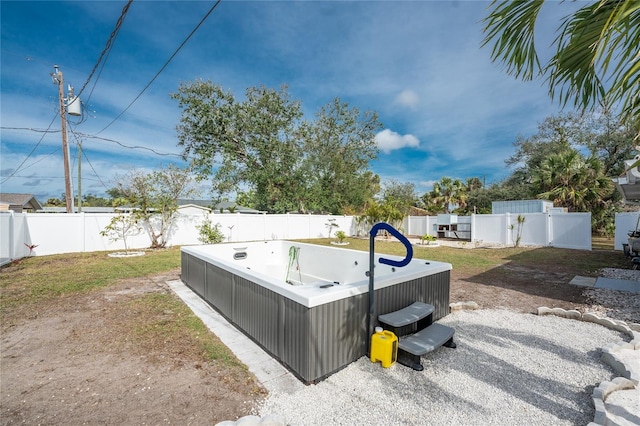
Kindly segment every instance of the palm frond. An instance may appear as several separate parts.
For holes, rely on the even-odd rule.
[[[535,49],[534,38],[535,23],[539,12],[545,0],[533,0],[522,2],[503,1],[499,3],[495,1],[490,4],[493,8],[488,16],[483,21],[485,25],[484,30],[486,36],[483,41],[482,46],[494,41],[491,57],[493,61],[498,60],[506,65],[508,73],[526,80],[531,80],[533,76],[541,71],[540,63]]]
[[[636,139],[640,138],[640,0],[596,0],[588,3],[566,18],[559,27],[559,34],[554,43],[557,52],[548,63],[541,67],[534,45],[534,27],[544,0],[525,1],[494,1],[489,8],[489,15],[483,20],[485,37],[481,46],[493,43],[491,58],[504,64],[508,73],[524,80],[531,80],[536,74],[545,76],[551,97],[559,100],[562,107],[570,103],[584,111],[593,109],[602,104],[620,108],[620,118],[634,126]]]

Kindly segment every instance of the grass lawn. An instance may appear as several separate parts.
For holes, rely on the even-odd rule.
[[[598,269],[609,267],[618,268],[629,268],[629,260],[619,251],[613,251],[613,239],[594,239],[594,250],[574,250],[548,247],[490,248],[466,249],[443,246],[429,248],[413,245],[414,257],[418,258],[451,263],[454,270],[463,275],[477,274],[507,263],[524,266],[544,268],[549,266],[558,267],[563,267],[569,270],[575,270],[576,275],[591,275],[596,274]],[[375,240],[375,252],[401,256],[405,256],[406,251],[405,247],[393,238],[388,241]],[[342,248],[365,251],[369,251],[369,238],[347,238],[349,245]],[[310,239],[297,241],[308,243],[325,245],[329,246],[336,239]]]
[[[149,251],[144,256],[127,258],[109,257],[106,252],[76,253],[26,258],[3,267],[0,271],[0,315],[3,327],[9,327],[14,321],[35,316],[48,308],[55,309],[56,302],[69,298],[69,303],[75,303],[74,296],[103,290],[116,285],[125,279],[134,279],[167,272],[180,268],[180,247]],[[126,312],[132,313],[130,323],[122,325],[122,330],[142,348],[150,349],[155,345],[168,340],[182,341],[186,338],[198,344],[196,351],[203,354],[203,360],[218,360],[229,366],[242,367],[233,354],[213,336],[202,322],[179,298],[168,292],[157,292],[142,295],[131,299],[124,308]],[[172,313],[170,321],[165,318],[168,311]]]

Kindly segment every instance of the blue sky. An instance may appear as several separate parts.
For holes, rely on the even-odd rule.
[[[307,118],[336,97],[362,110],[376,110],[385,129],[376,137],[382,152],[369,166],[384,181],[414,182],[418,196],[431,189],[432,183],[444,176],[456,178],[481,177],[491,184],[510,174],[503,161],[513,153],[516,136],[535,134],[537,123],[561,110],[549,97],[542,81],[523,82],[506,75],[501,65],[490,61],[490,47],[481,48],[482,22],[490,2],[482,1],[278,1],[223,1],[142,96],[121,116],[107,128],[152,79],[214,3],[209,1],[133,1],[104,68],[98,70],[81,96],[87,110],[82,119],[69,118],[74,132],[69,134],[73,184],[77,188],[77,133],[83,133],[82,192],[102,195],[114,185],[114,179],[132,169],[149,170],[173,162],[180,164],[175,127],[181,115],[176,102],[168,97],[181,82],[203,79],[215,82],[242,98],[247,87],[288,85],[291,97],[300,100]],[[66,82],[80,90],[102,52],[126,1],[38,1],[1,1],[1,192],[34,193],[41,202],[65,192],[60,132],[43,134],[32,130],[60,130],[60,118],[56,116],[58,95],[50,76],[54,64],[58,64]],[[553,2],[543,9],[536,42],[543,58],[551,56],[550,47],[560,20],[573,5]],[[209,196],[206,184],[202,196]]]

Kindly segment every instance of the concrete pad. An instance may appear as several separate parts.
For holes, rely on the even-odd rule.
[[[237,329],[180,280],[168,281],[167,284],[203,322],[236,356],[240,361],[244,363],[262,385],[271,393],[294,393],[306,386],[277,361],[273,358],[258,345]]]
[[[600,277],[596,280],[595,288],[609,289],[614,290],[624,291],[636,293],[640,293],[640,282],[627,280],[615,279]]]
[[[574,285],[586,287],[594,287],[596,283],[596,278],[590,277],[579,276],[575,276],[570,282],[569,284]]]

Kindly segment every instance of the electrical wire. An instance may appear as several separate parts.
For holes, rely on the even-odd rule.
[[[27,130],[35,132],[44,133],[59,133],[62,131],[60,130],[41,129],[37,129],[26,127],[11,127],[1,126],[0,129],[5,130]],[[57,116],[57,114],[54,118],[54,121]]]
[[[80,136],[87,139],[96,139],[100,140],[114,143],[122,147],[129,149],[134,149],[147,150],[157,155],[164,156],[172,156],[177,157],[183,159],[182,155],[173,153],[165,153],[157,151],[155,149],[142,146],[134,145],[127,145],[119,141],[113,139],[102,137],[96,135],[92,135],[81,133],[76,134]]]
[[[106,185],[93,166],[93,165],[89,159],[86,152],[86,149],[82,149],[81,153],[82,153],[83,158],[84,157],[91,168],[98,181],[99,181],[106,190],[110,190],[109,189]],[[71,132],[74,136],[79,146],[81,145],[81,141],[80,136],[84,136],[83,135],[82,133],[77,133],[73,130],[75,129],[70,128]]]
[[[96,139],[114,143],[124,148],[131,149],[136,149],[147,150],[157,155],[164,156],[173,156],[181,159],[185,158],[181,154],[160,152],[152,148],[134,145],[127,145],[117,140],[79,132],[75,132],[69,125],[68,129],[76,138],[81,137],[88,139]],[[60,130],[45,130],[22,127],[10,127],[0,126],[0,129],[7,130],[27,130],[35,132],[40,132],[45,134],[50,133],[60,133]],[[67,124],[72,124],[68,121],[67,119]]]
[[[178,47],[171,56],[160,69],[151,80],[142,90],[121,113],[116,116],[113,120],[102,129],[95,134],[97,135],[101,133],[109,127],[116,121],[138,100],[170,63],[183,47],[195,33],[219,4],[220,4],[221,0],[217,0],[216,2],[209,10],[192,31]]]
[[[30,158],[41,143],[51,127],[53,123],[59,115],[59,113],[56,113],[53,118],[49,124],[48,128],[44,131],[41,137],[37,143],[31,151],[18,167],[8,176],[1,181],[0,180],[0,184],[2,184],[15,175],[29,158]]]
[[[129,0],[125,5],[122,10],[121,14],[117,21],[115,26],[110,35],[98,59],[84,84],[76,96],[78,97],[81,95],[92,78],[95,72],[102,61],[103,57],[110,51],[117,36],[119,32],[120,28],[124,21],[126,15],[133,0]],[[95,88],[95,82],[94,85]]]
[[[108,190],[110,189],[104,182],[98,174],[93,165],[89,159],[87,155],[85,150],[82,151],[83,156],[86,160],[90,167],[93,171],[94,174],[105,189]]]

